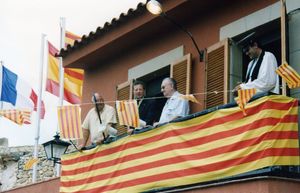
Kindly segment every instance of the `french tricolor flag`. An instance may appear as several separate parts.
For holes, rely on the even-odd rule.
[[[37,104],[38,98],[34,90],[25,82],[21,80],[20,79],[17,74],[16,74],[8,69],[2,65],[0,65],[0,101],[8,102],[9,103],[18,108],[29,108],[35,111],[37,110]],[[44,118],[45,111],[44,104],[42,101],[41,112],[41,118]]]

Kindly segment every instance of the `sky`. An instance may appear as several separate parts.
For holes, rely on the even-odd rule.
[[[95,31],[98,26],[103,27],[105,22],[109,22],[114,18],[118,18],[121,13],[127,13],[129,8],[135,8],[139,2],[144,2],[147,0],[0,0],[1,11],[0,14],[0,59],[6,67],[15,73],[24,81],[31,85],[34,90],[38,93],[39,85],[41,42],[41,37],[44,33],[47,39],[58,48],[60,39],[60,26],[59,28],[60,17],[66,17],[66,29],[80,36],[84,35],[88,35],[91,31]],[[8,138],[10,147],[15,146],[34,145],[34,139],[38,136],[36,124],[36,112],[32,112],[32,124],[20,126],[0,116],[0,138]],[[41,120],[39,144],[52,140],[57,130],[57,120],[56,107],[58,104],[58,98],[51,94],[45,91],[45,76],[47,67],[45,62],[44,68],[42,96],[45,103],[46,113],[44,120]],[[7,107],[7,103],[2,106]]]

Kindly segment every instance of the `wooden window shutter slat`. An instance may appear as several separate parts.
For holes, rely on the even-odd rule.
[[[170,72],[170,77],[174,78],[177,82],[177,88],[180,93],[185,94],[190,94],[191,82],[191,54],[188,54],[177,60],[173,62],[172,61]]]
[[[220,105],[228,103],[228,66],[229,62],[228,45],[228,39],[226,39],[208,48],[207,52],[206,69],[206,108],[209,108]]]
[[[117,86],[117,100],[125,100],[132,99],[132,91],[133,81],[131,80],[126,82],[125,82]],[[118,133],[118,135],[122,135],[126,133],[127,133],[127,128],[124,126],[119,125],[119,121],[118,122],[117,127]],[[117,119],[118,121],[118,116]]]

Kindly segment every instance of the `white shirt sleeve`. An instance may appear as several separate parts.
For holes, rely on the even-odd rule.
[[[264,92],[269,91],[275,87],[276,85],[277,73],[276,75],[277,63],[275,56],[272,53],[266,52],[263,59],[263,60],[257,77],[258,78],[251,82],[250,78],[249,81],[240,85],[242,89],[247,89],[256,88],[258,92]]]

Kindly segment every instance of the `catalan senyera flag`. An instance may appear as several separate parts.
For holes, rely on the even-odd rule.
[[[238,107],[221,109],[183,121],[166,124],[150,131],[125,137],[109,144],[98,146],[96,148],[81,152],[77,152],[62,155],[62,169],[60,187],[60,193],[80,193],[103,192],[109,193],[120,192],[142,192],[167,187],[180,186],[211,181],[238,175],[266,167],[281,165],[299,165],[298,116],[298,100],[280,95],[272,95],[263,97],[248,103],[246,108],[248,116],[244,116]]]
[[[244,89],[238,90],[238,97],[235,98],[236,101],[238,105],[242,111],[245,116],[247,115],[245,109],[245,107],[248,102],[256,93],[256,89],[254,88],[250,89]]]
[[[70,68],[65,68],[64,71],[64,100],[65,100],[73,104],[78,104],[81,102],[82,94],[83,81],[84,75],[84,70],[80,69]],[[55,55],[58,51],[49,41],[48,43],[49,50],[48,59],[48,71],[46,85],[46,91],[47,91],[59,97],[59,62]]]
[[[14,122],[15,123],[20,125],[25,124],[31,124],[31,111],[28,109],[18,110],[20,109],[7,109],[5,110],[0,110],[0,116],[2,116]]]
[[[58,120],[61,136],[62,138],[67,139],[79,139],[83,138],[83,135],[81,125],[81,109],[79,106],[75,105],[69,105],[71,106],[66,106],[58,107]]]
[[[276,71],[276,73],[282,77],[287,83],[288,87],[291,89],[295,88],[300,87],[300,77],[298,73],[289,65],[285,62],[286,63],[281,64]]]
[[[180,95],[179,97],[185,100],[186,100],[199,104],[201,103],[197,100],[193,94],[189,94],[185,95]]]
[[[66,48],[68,44],[69,45],[73,46],[75,41],[76,40],[80,40],[81,38],[81,37],[71,32],[67,31],[66,30],[65,37],[65,46]]]
[[[24,170],[30,170],[33,166],[33,165],[38,163],[39,159],[37,158],[32,158],[30,159],[26,162],[24,166]]]
[[[119,119],[119,124],[122,125],[130,126],[134,127],[138,127],[140,126],[139,119],[139,114],[138,110],[137,101],[135,100],[125,100],[123,101],[116,101],[117,114]]]

